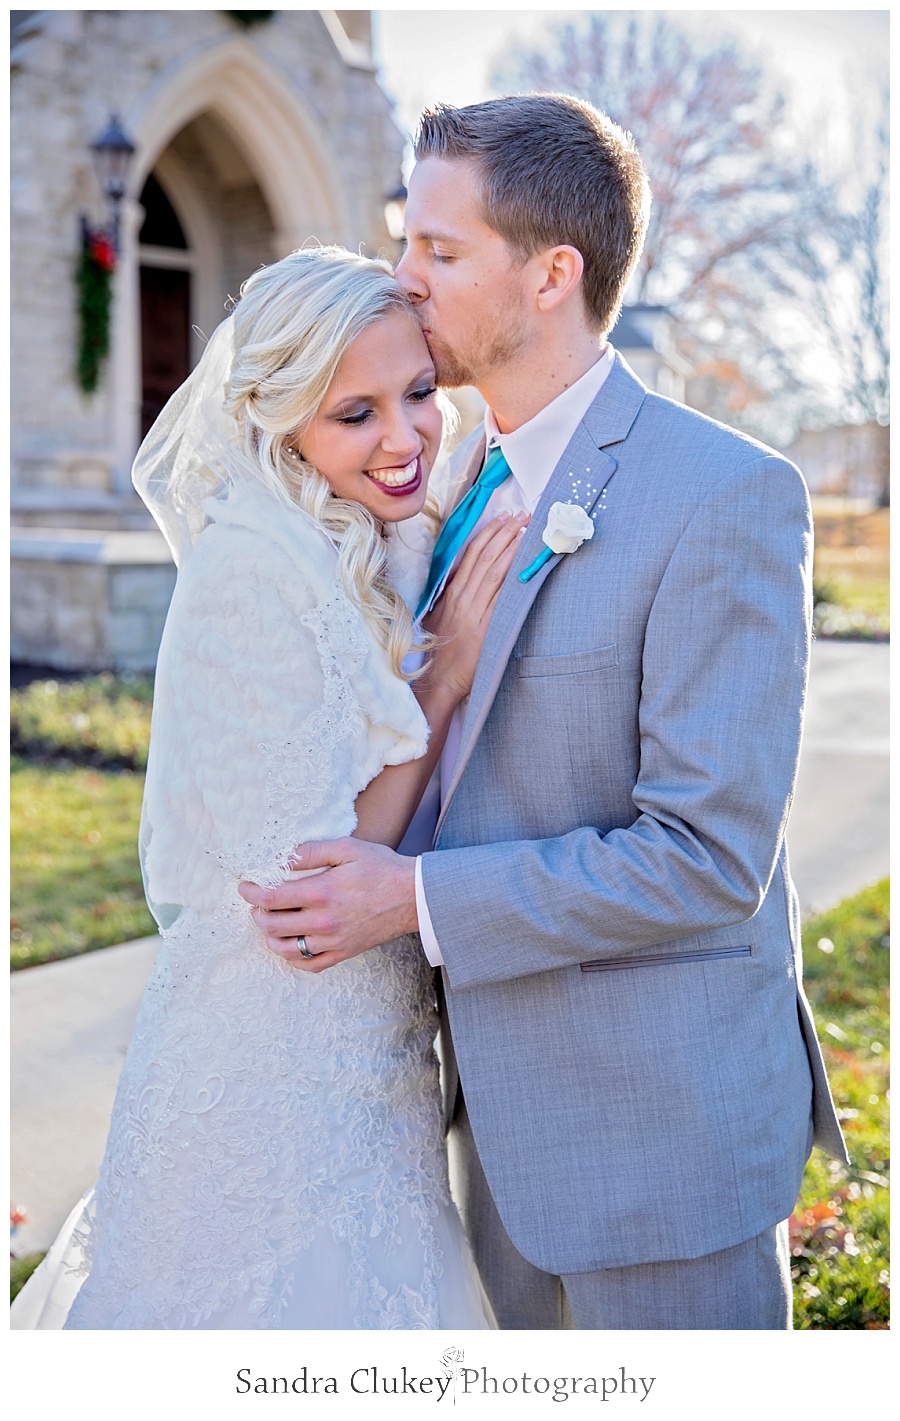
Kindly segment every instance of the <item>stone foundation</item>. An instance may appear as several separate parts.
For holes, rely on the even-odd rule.
[[[42,527],[90,532],[119,530],[152,531],[156,527],[146,507],[136,495],[121,495],[94,490],[34,488],[12,490],[10,502],[10,519],[14,537],[16,528]]]
[[[128,670],[153,671],[165,620],[177,573],[164,540],[159,532],[16,528],[11,539],[12,574],[10,652],[13,661],[68,671]]]

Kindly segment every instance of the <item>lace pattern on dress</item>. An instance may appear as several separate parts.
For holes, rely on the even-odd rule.
[[[429,972],[417,942],[401,938],[318,976],[298,973],[266,951],[247,916],[227,909],[212,922],[183,923],[168,932],[146,993],[121,1079],[103,1168],[80,1238],[87,1276],[66,1325],[71,1328],[193,1328],[241,1303],[247,1326],[277,1328],[290,1297],[317,1275],[313,1261],[304,1269],[303,1256],[328,1237],[328,1271],[345,1289],[344,1326],[364,1328],[436,1328],[442,1257],[434,1223],[449,1200],[434,1042],[436,1023]]]

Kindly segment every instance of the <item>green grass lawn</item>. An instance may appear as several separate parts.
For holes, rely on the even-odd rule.
[[[12,1302],[32,1274],[39,1265],[45,1255],[41,1253],[37,1253],[24,1256],[20,1258],[11,1257],[10,1278],[10,1301]]]
[[[851,1161],[849,1168],[816,1150],[805,1171],[801,1195],[792,1220],[795,1326],[804,1329],[875,1329],[889,1326],[888,1192],[889,1150],[888,1115],[889,1067],[889,885],[887,879],[804,925],[805,979]]]
[[[19,969],[154,933],[157,928],[145,904],[137,852],[137,839],[144,775],[133,771],[105,771],[73,765],[35,764],[14,756],[11,767],[11,966]]]
[[[149,737],[153,677],[105,673],[73,681],[37,680],[11,693],[11,736],[14,753],[11,766],[11,967],[26,967],[118,943],[155,932],[155,924],[145,905],[137,851],[138,828]]]

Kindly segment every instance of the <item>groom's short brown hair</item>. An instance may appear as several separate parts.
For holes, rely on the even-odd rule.
[[[650,196],[646,173],[632,137],[592,105],[564,94],[528,94],[501,98],[459,108],[441,104],[423,112],[415,139],[415,156],[474,161],[481,179],[483,218],[523,261],[545,248],[565,243],[579,250],[584,260],[583,295],[590,323],[605,335],[618,317],[627,282],[641,254],[649,214]]]

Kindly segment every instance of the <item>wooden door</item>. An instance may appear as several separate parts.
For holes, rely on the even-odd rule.
[[[186,271],[142,266],[140,270],[142,381],[141,430],[142,439],[171,395],[187,378],[190,371],[190,274]]]

